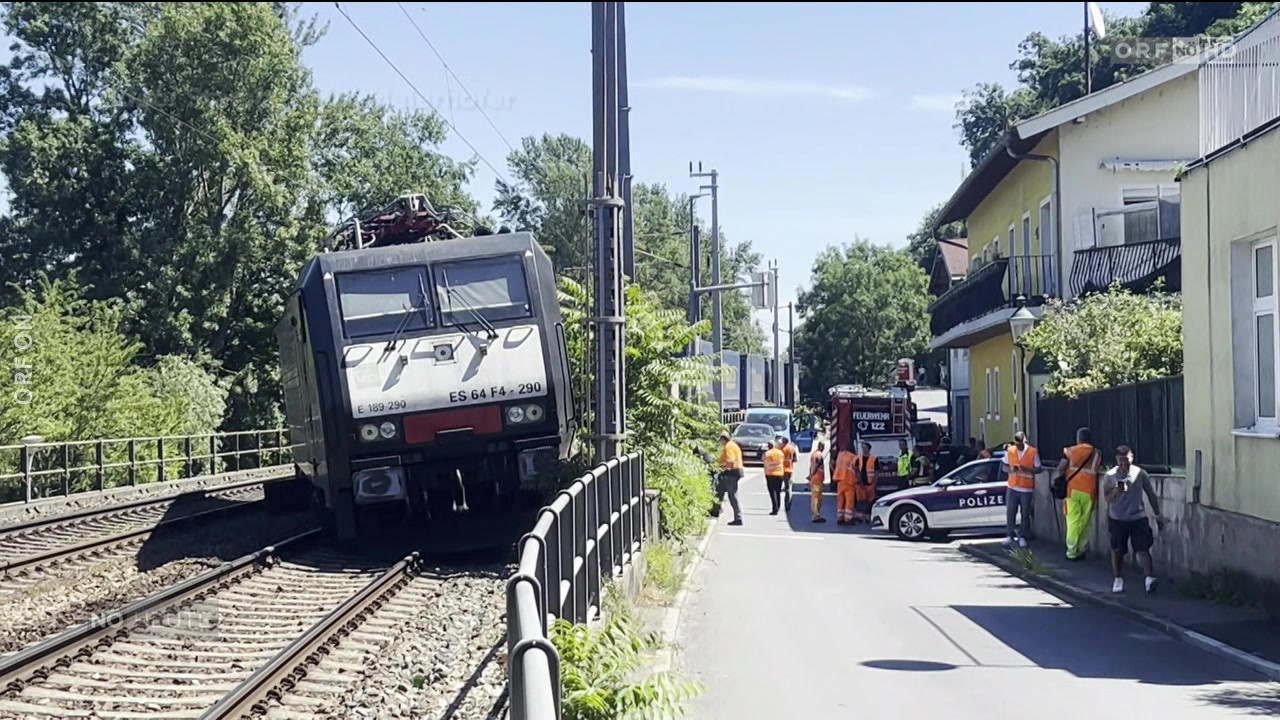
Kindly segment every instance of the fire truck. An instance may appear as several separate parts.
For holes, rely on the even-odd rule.
[[[873,389],[858,385],[839,385],[829,388],[830,454],[832,461],[845,449],[858,454],[860,442],[871,443],[873,455],[877,458],[876,479],[877,497],[906,488],[905,481],[899,477],[897,470],[900,440],[906,440],[909,449],[914,446],[922,426],[934,426],[931,422],[919,423],[917,407],[910,396],[915,384],[914,362],[904,359],[898,361],[893,384],[885,389]],[[936,428],[929,442],[919,442],[926,455],[932,456],[936,450]]]

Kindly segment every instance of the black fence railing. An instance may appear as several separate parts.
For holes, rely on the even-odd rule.
[[[745,418],[745,410],[732,410],[726,409],[722,411],[722,422],[726,425],[732,428],[734,426],[743,422]]]
[[[1018,255],[998,258],[974,272],[965,281],[954,286],[935,300],[929,307],[931,318],[931,332],[934,337],[940,336],[961,324],[1000,309],[1013,306],[1018,296],[1024,296],[1031,307],[1042,304],[1044,299],[1060,297],[1060,290],[1058,286],[1056,257],[1049,255]]]
[[[287,429],[268,429],[187,436],[130,438],[56,442],[37,442],[0,446],[0,504],[27,503],[40,499],[245,470],[293,465]]]
[[[1084,393],[1073,399],[1062,397],[1041,398],[1037,404],[1037,436],[1034,440],[1046,465],[1055,465],[1062,456],[1062,449],[1075,444],[1075,433],[1079,427],[1090,427],[1094,444],[1102,450],[1104,465],[1114,464],[1114,450],[1120,444],[1128,445],[1134,451],[1135,463],[1153,472],[1166,472],[1174,468],[1185,468],[1184,401],[1182,376],[1173,376],[1134,384]]]
[[[1157,280],[1163,280],[1163,290],[1171,292],[1181,291],[1181,238],[1171,238],[1080,250],[1074,254],[1070,280],[1072,291],[1077,296],[1104,291],[1115,281],[1135,292],[1142,292],[1153,286]]]
[[[521,540],[518,570],[507,583],[508,662],[511,720],[558,720],[561,716],[561,685],[558,654],[548,635],[557,617],[583,624],[599,615],[603,581],[618,577],[640,552],[645,534],[645,468],[643,455],[638,452],[609,460],[577,480],[540,513],[534,529]]]

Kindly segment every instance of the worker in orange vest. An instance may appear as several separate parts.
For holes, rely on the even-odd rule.
[[[821,514],[821,510],[825,480],[825,463],[824,452],[825,446],[823,442],[819,441],[811,455],[809,475],[809,485],[811,496],[811,509],[813,517],[812,522],[817,523],[826,523],[825,518]]]
[[[1087,551],[1089,521],[1097,500],[1099,475],[1101,471],[1101,452],[1091,443],[1091,430],[1085,426],[1076,431],[1077,444],[1063,449],[1064,456],[1056,470],[1055,477],[1065,477],[1066,495],[1063,501],[1063,511],[1066,521],[1066,559],[1071,560],[1083,560]]]
[[[780,440],[782,444],[781,448],[784,454],[784,473],[788,481],[792,478],[794,471],[794,467],[798,456],[798,452],[795,443],[790,441],[786,436],[780,436]]]
[[[833,471],[833,478],[837,487],[837,523],[842,525],[851,523],[853,519],[855,493],[854,489],[855,479],[853,468],[856,455],[848,449],[841,449],[838,453]]]
[[[728,432],[722,432],[720,438],[722,445],[722,451],[719,457],[719,462],[721,469],[718,479],[717,488],[717,502],[723,499],[727,493],[735,518],[727,525],[736,526],[743,525],[739,501],[737,495],[740,481],[744,474],[744,463],[741,449]]]
[[[1006,492],[1006,537],[1002,544],[1009,547],[1016,541],[1020,547],[1025,548],[1030,534],[1031,524],[1030,520],[1035,488],[1035,475],[1040,469],[1037,449],[1026,442],[1025,432],[1020,431],[1014,435],[1014,442],[1006,447],[1003,468],[1008,474],[1008,484]],[[1017,520],[1017,532],[1015,536],[1015,520]]]
[[[779,446],[780,442],[776,441],[769,443],[769,448],[764,454],[763,459],[764,471],[772,508],[769,515],[777,515],[781,505],[781,500],[785,475],[785,454]]]
[[[864,441],[861,445],[862,452],[854,459],[853,468],[856,481],[854,485],[855,499],[855,509],[854,520],[869,521],[871,507],[874,503],[876,491],[876,476],[877,458],[871,454],[871,444]]]

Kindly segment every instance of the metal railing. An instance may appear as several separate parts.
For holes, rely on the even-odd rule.
[[[1070,281],[1073,294],[1077,297],[1088,293],[1105,292],[1112,282],[1118,280],[1123,286],[1141,290],[1148,284],[1159,278],[1166,279],[1164,291],[1180,291],[1180,262],[1181,243],[1179,238],[1173,238],[1077,250],[1072,265]]]
[[[506,588],[510,714],[511,720],[558,720],[561,716],[561,686],[559,656],[548,634],[557,618],[583,624],[598,616],[603,580],[616,578],[641,550],[644,528],[645,475],[643,455],[638,452],[612,459],[589,472],[559,494],[550,505],[542,509],[533,530],[520,540],[518,571],[509,578]]]
[[[936,338],[964,323],[1000,309],[1012,307],[1018,295],[1027,298],[1029,304],[1038,305],[1045,299],[1061,297],[1058,285],[1056,258],[1052,255],[1015,255],[995,259],[978,269],[963,282],[955,285],[936,299],[929,307],[931,318],[931,334]]]
[[[745,410],[730,410],[726,409],[722,411],[722,423],[731,427],[737,424],[744,422],[745,418]]]
[[[20,444],[0,446],[0,470],[12,468],[14,472],[0,472],[0,505],[116,488],[288,464],[292,462],[287,429],[270,429],[182,436],[130,438]]]
[[[1198,71],[1200,140],[1199,155],[1205,156],[1241,139],[1280,116],[1280,15],[1274,9],[1268,16],[1237,37],[1229,47],[1222,46],[1202,57]]]

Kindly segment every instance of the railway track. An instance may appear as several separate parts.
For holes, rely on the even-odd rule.
[[[425,571],[415,554],[393,563],[353,558],[318,545],[319,531],[315,529],[254,553],[0,660],[0,718],[87,718],[119,720],[156,717],[225,719],[264,714],[274,718],[348,717],[337,708],[378,657],[416,617],[432,612],[450,590],[450,577]]]
[[[53,568],[67,569],[99,562],[116,554],[127,554],[158,530],[252,507],[262,496],[262,481],[248,481],[209,492],[195,502],[190,510],[169,515],[175,501],[173,497],[147,500],[122,506],[108,506],[66,516],[44,519],[0,529],[0,600],[43,580]],[[211,501],[229,503],[210,507]]]

